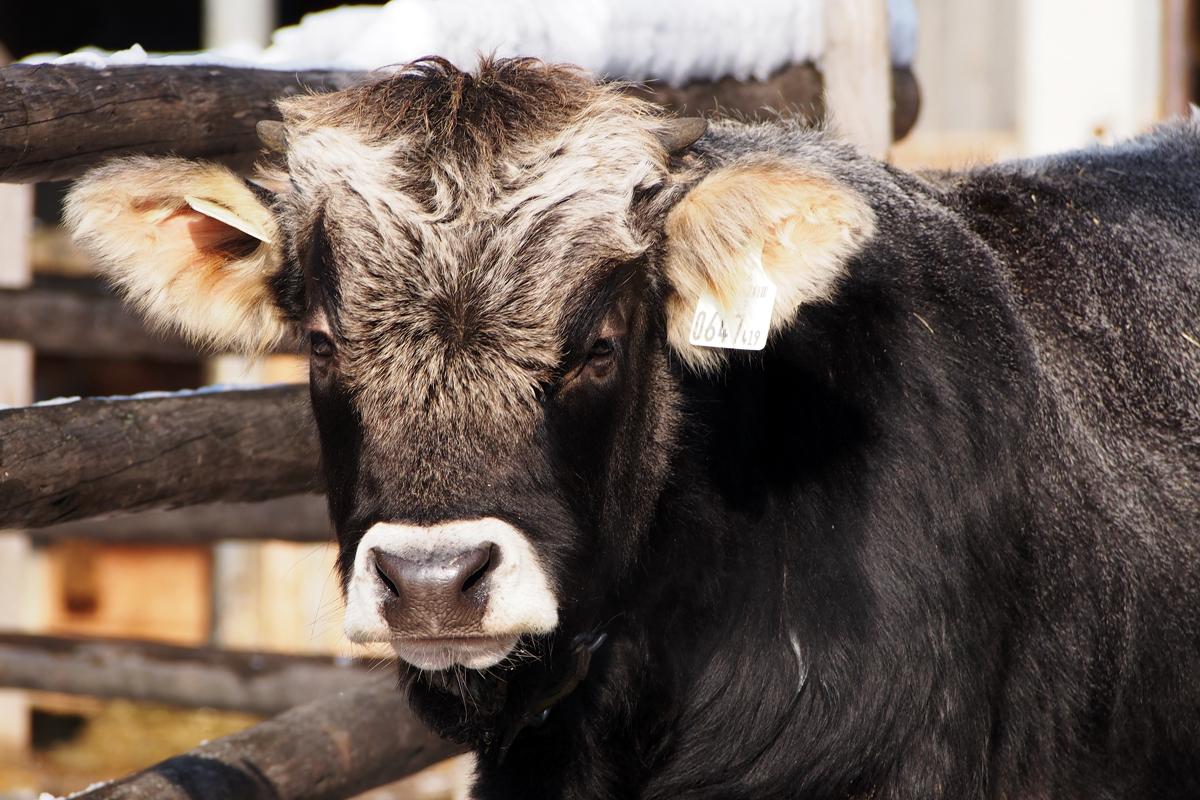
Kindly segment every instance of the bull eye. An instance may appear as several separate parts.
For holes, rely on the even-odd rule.
[[[616,347],[614,337],[604,337],[595,341],[587,354],[587,366],[594,370],[606,370],[611,364],[615,357]]]
[[[308,336],[311,353],[315,357],[321,359],[327,359],[333,356],[335,349],[333,342],[327,335],[317,331],[311,331]]]

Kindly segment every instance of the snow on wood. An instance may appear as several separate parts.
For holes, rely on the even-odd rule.
[[[90,49],[55,58],[57,54],[38,56],[36,60],[107,67],[125,63],[253,65],[276,69],[340,69],[367,70],[394,67],[431,54],[441,55],[464,69],[473,64],[481,52],[575,63],[606,78],[639,80],[658,79],[680,87],[692,81],[726,78],[767,80],[786,66],[821,60],[826,46],[824,18],[832,9],[828,0],[740,0],[665,0],[653,3],[636,0],[397,0],[382,6],[346,6],[305,16],[298,25],[278,29],[265,50],[246,42],[200,53],[151,56],[138,46],[112,54]],[[887,0],[887,32],[893,65],[910,66],[915,52],[917,17],[912,0]]]

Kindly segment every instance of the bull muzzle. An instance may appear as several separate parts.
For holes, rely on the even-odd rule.
[[[347,586],[345,627],[348,638],[357,642],[383,642],[391,644],[402,659],[421,669],[444,669],[457,664],[480,670],[497,664],[510,657],[522,636],[550,633],[557,623],[557,602],[546,571],[532,543],[520,530],[500,519],[488,518],[473,520],[458,520],[427,527],[382,522],[369,529],[358,544],[353,573]]]

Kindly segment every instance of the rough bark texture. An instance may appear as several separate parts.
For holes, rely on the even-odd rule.
[[[302,656],[187,648],[140,641],[71,639],[17,634],[0,634],[0,687],[27,689],[159,702],[188,707],[208,707],[271,715],[341,692],[376,684],[382,675],[393,675],[394,665],[352,663],[330,657]]]
[[[215,741],[104,786],[73,796],[81,800],[340,800],[406,776],[463,751],[460,747],[436,738],[411,716],[405,699],[391,687],[391,678],[381,680],[378,688],[359,689],[293,709],[259,725]]]
[[[159,544],[208,544],[219,540],[274,539],[298,542],[328,542],[334,538],[324,496],[307,494],[251,503],[210,503],[166,511],[162,510],[103,518],[77,520],[29,531],[32,540],[39,544],[66,539],[78,539],[108,542]]]
[[[168,395],[164,397],[82,400],[61,404],[0,410],[0,527],[37,527],[106,514],[222,501],[247,502],[322,490],[317,472],[318,448],[305,385],[249,390]]]
[[[121,66],[102,69],[73,65],[14,65],[0,69],[0,182],[29,182],[70,179],[107,157],[129,153],[168,154],[222,160],[246,170],[263,147],[255,133],[255,124],[262,119],[279,119],[273,102],[280,97],[310,90],[319,92],[344,88],[363,76],[361,72],[296,72],[209,66]]]
[[[799,117],[808,125],[823,124],[827,116],[822,75],[813,64],[790,65],[766,81],[749,80],[741,81],[729,76],[716,81],[696,81],[680,88],[650,81],[645,87],[633,87],[630,91],[675,113],[686,116],[733,116],[740,119],[764,121],[774,119],[780,114]],[[892,69],[893,91],[892,125],[894,141],[902,139],[914,126],[919,113],[920,96],[915,76],[909,67]]]
[[[260,119],[279,119],[273,101],[300,91],[339,90],[366,76],[362,73],[313,71],[303,73],[210,66],[121,66],[102,69],[71,65],[51,66],[14,65],[0,69],[0,182],[28,182],[71,179],[107,157],[129,153],[172,154],[220,160],[246,172],[263,148],[253,128]],[[715,81],[698,81],[681,88],[651,83],[652,88],[631,90],[680,113],[697,116],[718,111],[751,119],[771,116],[776,111],[798,114],[813,124],[825,120],[822,76],[812,64],[789,65],[767,81],[741,81],[728,77]],[[918,96],[905,90],[896,95],[892,120],[897,131],[908,132],[901,121],[915,119]]]
[[[787,66],[767,81],[748,80],[742,81],[729,76],[716,81],[693,81],[682,88],[651,81],[643,87],[632,87],[630,91],[675,113],[685,116],[731,115],[748,120],[771,120],[780,112],[797,115],[810,124],[818,124],[824,120],[826,112],[822,96],[823,86],[820,72],[811,63]]]

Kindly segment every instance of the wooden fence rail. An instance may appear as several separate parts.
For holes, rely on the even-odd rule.
[[[76,65],[17,65],[0,69],[0,182],[31,182],[71,179],[108,157],[132,153],[182,155],[223,161],[245,171],[263,148],[254,130],[259,119],[279,119],[274,103],[277,98],[311,90],[316,92],[345,88],[364,74],[330,71],[294,72],[212,66],[131,65],[98,69]]]
[[[61,280],[55,288],[37,287],[29,289],[0,289],[0,338],[27,342],[41,355],[81,358],[151,358],[156,360],[194,362],[205,356],[200,349],[172,332],[150,330],[140,316],[128,309],[122,301],[93,281]],[[297,341],[288,339],[275,352],[296,353]]]
[[[154,510],[141,513],[79,520],[30,530],[29,535],[36,545],[69,539],[78,539],[111,543],[174,544],[207,544],[222,540],[255,540],[272,539],[295,542],[329,542],[335,537],[328,518],[325,498],[321,495],[306,494],[250,503],[210,503],[169,510]]]
[[[263,148],[253,128],[260,119],[279,119],[274,100],[303,91],[327,91],[343,88],[365,77],[365,73],[330,71],[291,72],[214,66],[128,65],[99,69],[74,65],[14,65],[0,69],[0,182],[30,182],[72,179],[108,157],[132,153],[168,154],[219,160],[246,172]],[[676,112],[697,115],[718,111],[753,118],[783,112],[817,122],[825,118],[822,76],[810,63],[788,66],[767,81],[698,81],[682,88],[655,84],[634,91]],[[910,69],[894,70],[893,133],[901,138],[915,122],[920,99]]]
[[[98,788],[72,796],[77,800],[340,800],[402,778],[464,751],[461,747],[438,739],[410,715],[405,697],[394,690],[390,676],[373,687],[354,690],[287,711],[263,723],[215,741]]]
[[[0,687],[160,702],[187,707],[208,707],[268,715],[276,714],[319,698],[377,683],[381,678],[394,676],[395,666],[388,662],[348,662],[329,657],[284,655],[182,647],[144,641],[75,639],[17,634],[0,634]]]
[[[0,410],[0,527],[39,527],[107,514],[208,503],[256,501],[322,490],[318,472],[318,448],[305,386],[285,386],[251,390],[175,394],[161,397],[81,400],[55,405],[41,405]]]
[[[178,336],[167,333],[158,334],[148,331],[141,318],[126,308],[119,298],[102,292],[67,291],[35,288],[22,290],[0,288],[0,338],[28,342],[39,354],[80,358],[103,357],[133,358],[146,357],[170,361],[195,361],[200,357],[197,349]]]

